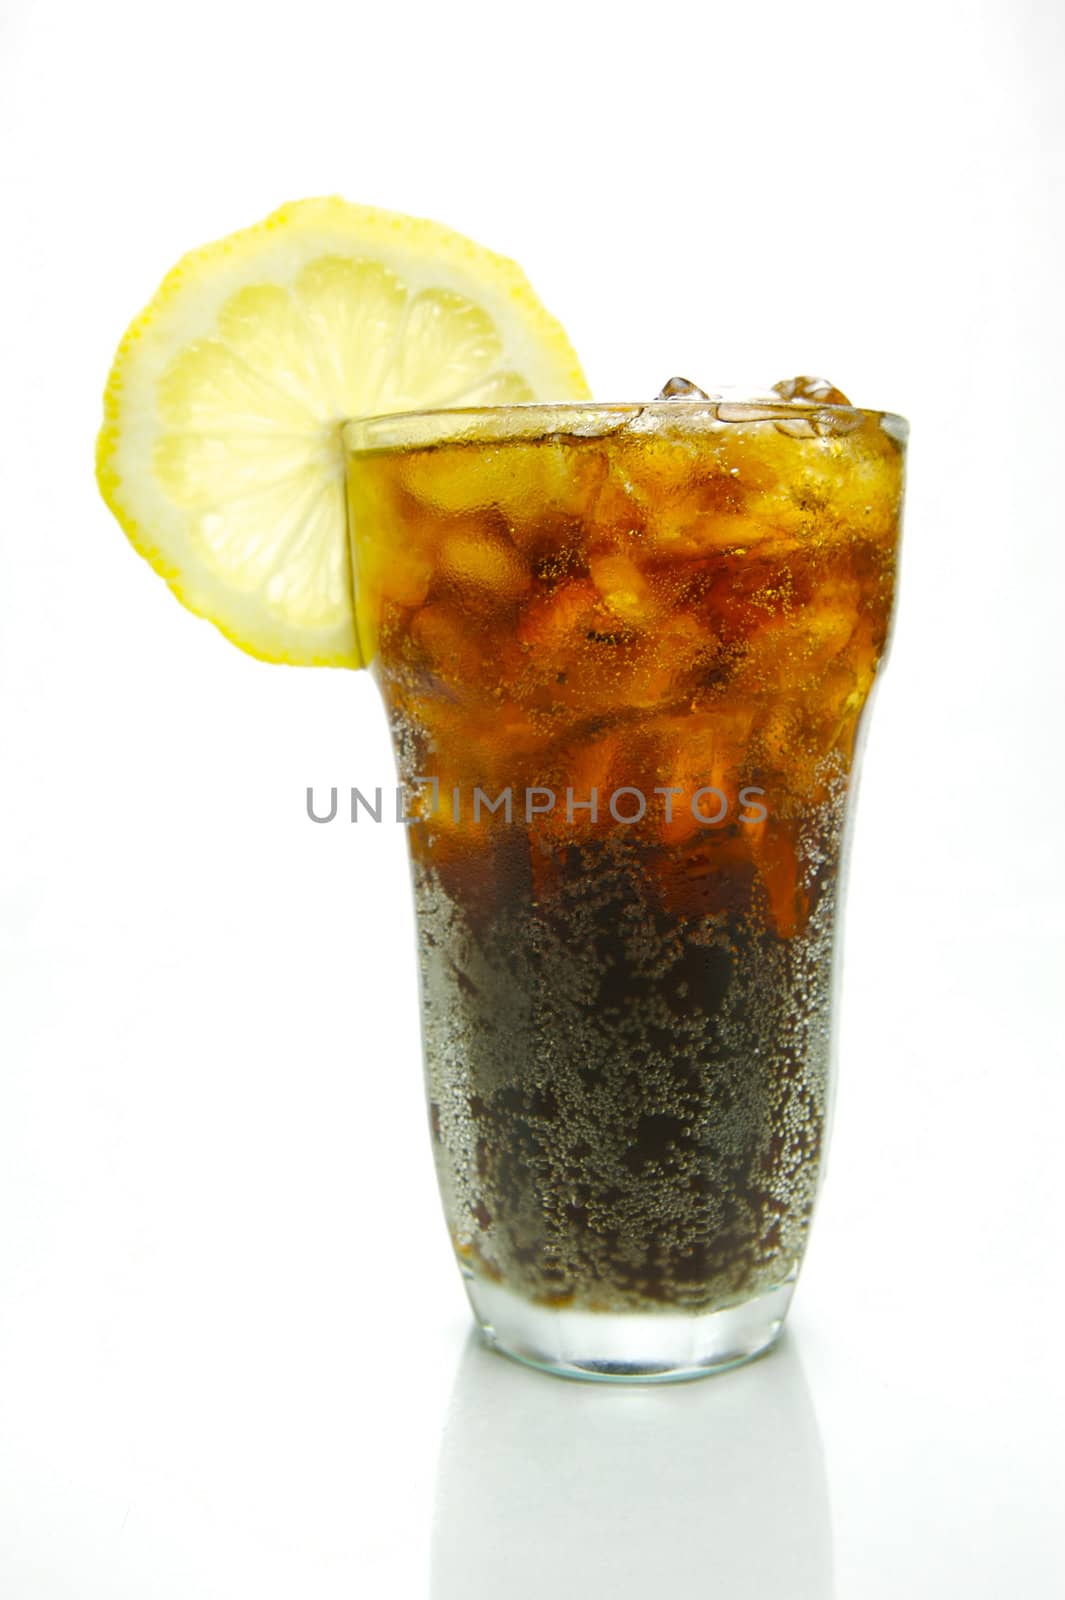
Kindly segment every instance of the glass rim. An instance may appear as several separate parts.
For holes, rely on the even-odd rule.
[[[713,430],[750,423],[805,420],[811,424],[811,433],[826,439],[841,438],[873,421],[901,445],[909,437],[908,419],[895,412],[745,392],[734,397],[723,391],[709,398],[680,398],[640,401],[536,401],[493,406],[432,407],[354,417],[342,422],[341,433],[347,454],[457,442],[483,443],[529,441],[554,435],[589,439],[603,438],[641,418],[683,420],[689,428]]]

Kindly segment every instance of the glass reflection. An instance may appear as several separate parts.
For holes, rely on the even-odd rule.
[[[445,1428],[437,1476],[432,1543],[432,1600],[518,1600],[608,1594],[615,1600],[652,1594],[722,1596],[732,1600],[786,1593],[790,1600],[826,1600],[833,1593],[831,1519],[820,1433],[795,1342],[786,1335],[771,1357],[709,1380],[670,1386],[629,1388],[558,1381],[526,1370],[485,1349],[472,1334],[461,1358]]]

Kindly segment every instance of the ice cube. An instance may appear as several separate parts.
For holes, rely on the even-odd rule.
[[[589,569],[592,580],[610,611],[638,625],[652,621],[654,608],[650,587],[637,563],[623,553],[611,552],[592,555],[589,560]]]
[[[827,379],[805,375],[782,380],[773,385],[774,391],[787,401],[808,402],[824,406],[836,405],[849,407],[851,403],[847,397]]]
[[[468,530],[461,526],[445,538],[440,553],[440,571],[467,592],[471,590],[501,603],[516,599],[529,588],[531,580],[527,567],[511,544],[495,536],[491,526],[472,523]]]
[[[711,397],[700,388],[684,377],[673,376],[665,383],[655,399],[659,401],[674,399],[690,399],[708,401]]]
[[[797,438],[842,436],[863,426],[863,414],[852,407],[847,397],[827,379],[808,376],[799,376],[776,383],[773,389],[787,402],[810,406],[809,412],[777,422],[778,431]]]

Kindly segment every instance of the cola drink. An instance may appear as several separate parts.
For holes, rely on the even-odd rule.
[[[529,406],[370,420],[348,425],[348,486],[359,637],[383,695],[413,816],[408,829],[417,912],[426,1077],[434,1154],[451,1238],[478,1321],[510,1353],[560,1373],[649,1378],[714,1370],[762,1350],[779,1332],[805,1249],[822,1168],[832,1094],[838,930],[851,793],[862,718],[886,648],[892,616],[906,427],[897,417],[857,409],[824,380],[795,379],[756,399],[711,399],[683,379],[650,404]]]

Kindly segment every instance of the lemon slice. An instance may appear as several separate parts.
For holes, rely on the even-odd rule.
[[[294,664],[358,666],[339,424],[355,416],[413,409],[579,398],[589,393],[578,361],[560,325],[543,309],[519,267],[438,224],[328,198],[287,204],[260,224],[189,254],[172,270],[118,348],[105,395],[105,416],[97,450],[97,478],[104,499],[133,543],[189,609],[213,622],[228,638],[258,658]]]

